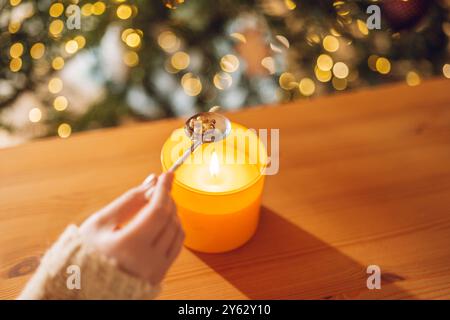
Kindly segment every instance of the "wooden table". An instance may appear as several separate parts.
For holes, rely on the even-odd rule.
[[[399,84],[281,105],[252,108],[228,114],[231,119],[253,128],[280,128],[280,172],[266,180],[261,221],[256,235],[247,245],[231,253],[212,255],[195,253],[185,248],[166,277],[162,299],[221,298],[279,299],[318,298],[326,299],[357,298],[450,298],[450,81],[442,79],[432,79],[415,88]],[[0,299],[12,299],[17,295],[37,265],[40,257],[68,223],[78,223],[128,188],[141,182],[148,172],[160,172],[159,154],[162,144],[172,130],[182,124],[181,118],[79,134],[67,139],[45,139],[13,148],[0,150]],[[372,264],[380,265],[382,273],[382,290],[368,290],[366,286],[366,267]]]

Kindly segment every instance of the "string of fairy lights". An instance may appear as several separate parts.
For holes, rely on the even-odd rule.
[[[308,37],[307,41],[311,43],[321,45],[325,52],[318,55],[314,68],[314,73],[316,80],[320,83],[324,83],[331,82],[334,89],[338,91],[345,90],[350,82],[357,80],[359,76],[357,70],[350,70],[349,66],[343,61],[335,61],[331,55],[339,51],[340,47],[351,45],[352,41],[346,42],[346,40],[341,38],[342,35],[332,28],[329,33],[322,38],[317,34],[312,34]],[[299,80],[290,72],[285,72],[280,75],[279,80],[280,87],[289,91],[298,89],[303,96],[309,96],[313,95],[316,89],[316,83],[314,79],[308,77],[304,77]],[[367,65],[372,71],[382,75],[388,75],[391,71],[392,66],[390,60],[386,57],[371,54],[367,60]],[[405,73],[405,82],[410,86],[418,86],[421,82],[421,75],[413,68]],[[366,23],[358,18],[353,25],[358,37],[368,37],[370,33]],[[344,1],[334,1],[333,5],[337,10],[337,15],[341,18],[347,18],[349,14]],[[442,67],[442,73],[446,78],[450,78],[450,63],[445,63]],[[448,23],[444,23],[443,27],[449,37],[450,36]],[[291,10],[295,9],[295,5],[291,4],[287,6]],[[395,38],[398,34],[393,35]]]
[[[63,94],[64,82],[59,74],[64,68],[68,61],[89,44],[86,36],[80,32],[66,33],[66,10],[69,4],[79,5],[82,19],[97,18],[107,15],[118,21],[127,22],[128,26],[121,29],[120,38],[125,49],[122,54],[122,63],[131,69],[141,66],[140,51],[145,42],[144,30],[132,26],[133,19],[139,16],[139,8],[136,3],[125,0],[87,2],[72,0],[65,3],[60,1],[48,4],[49,24],[45,27],[49,38],[27,46],[23,41],[12,41],[9,48],[9,71],[17,74],[31,67],[35,76],[42,76],[48,80],[46,87],[52,101],[51,106],[54,112],[66,112],[70,107],[70,100]],[[327,86],[341,92],[362,80],[357,68],[352,64],[351,53],[353,40],[335,27],[318,31],[311,27],[307,29],[303,41],[310,47],[315,48],[313,63],[307,68],[298,65],[295,49],[286,35],[276,34],[268,38],[267,45],[270,50],[258,62],[265,71],[266,75],[275,79],[279,86],[277,93],[278,100],[286,100],[286,98],[309,97],[320,94]],[[226,91],[232,87],[238,73],[244,69],[248,62],[234,52],[223,54],[218,61],[218,67],[209,80],[193,70],[194,59],[184,44],[184,38],[169,28],[162,28],[155,37],[155,43],[165,54],[163,69],[169,74],[176,75],[180,86],[186,95],[193,97],[200,96],[213,88],[219,91]],[[387,55],[371,54],[366,60],[367,68],[380,77],[389,77],[394,71],[398,78],[400,68],[406,83],[410,86],[420,85],[423,76],[418,68],[408,63],[401,64],[391,60]],[[352,18],[346,1],[334,1],[333,6],[336,11],[337,19],[355,39],[362,39],[371,37],[373,31],[368,29],[364,20]],[[260,9],[270,17],[286,17],[286,23],[300,30],[301,21],[291,21],[286,13],[297,10],[297,4],[302,1],[286,0],[260,0]],[[10,15],[7,31],[12,40],[21,29],[25,21],[36,13],[37,4],[29,1],[9,0],[10,7],[21,8],[19,16]],[[35,107],[29,111],[28,118],[30,122],[35,124],[43,121],[46,113],[41,108]],[[247,33],[234,31],[228,34],[229,39],[236,44],[246,45],[249,41]],[[72,132],[71,124],[63,121],[58,125],[57,134],[62,138],[68,138]],[[185,3],[182,0],[164,2],[168,10],[174,10]],[[450,79],[450,63],[442,63],[442,75]],[[450,38],[450,24],[446,21],[442,27],[446,35]],[[33,63],[32,67],[24,61],[24,55],[29,55]],[[287,61],[287,67],[280,67],[279,59]],[[400,36],[394,33],[391,38]]]
[[[59,55],[54,56],[51,60],[51,68],[55,71],[59,71],[63,69],[67,58],[74,55],[86,46],[86,38],[82,35],[79,35],[67,40],[63,45]],[[60,2],[56,2],[51,4],[48,10],[49,17],[53,20],[48,24],[48,34],[50,38],[57,41],[61,39],[65,26],[63,19],[65,8],[64,4]],[[61,112],[67,109],[69,105],[69,101],[64,95],[60,95],[64,85],[62,79],[57,76],[52,76],[48,82],[48,92],[54,95],[53,104],[53,108],[57,111]],[[21,42],[15,42],[10,46],[9,54],[11,58],[9,66],[12,72],[19,72],[22,67],[22,61],[21,57],[25,53],[24,46]],[[97,2],[84,4],[81,8],[81,14],[86,17],[93,16],[99,16],[105,13],[107,7],[104,1],[97,1]],[[27,12],[17,20],[13,19],[9,22],[8,30],[11,34],[15,34],[20,28],[23,21],[33,15],[34,11],[34,6],[29,6]],[[32,59],[39,60],[43,58],[46,51],[46,46],[41,42],[37,42],[31,46],[29,53]],[[130,18],[132,13],[132,7],[128,5],[119,5],[117,8],[117,17],[124,20]],[[70,124],[63,122],[58,126],[57,131],[58,136],[62,138],[67,138],[71,135],[72,129]],[[34,107],[29,111],[28,118],[31,123],[37,123],[42,120],[43,114],[40,108]],[[132,66],[138,65],[135,57],[130,58],[128,53],[123,57],[127,65]],[[22,0],[10,0],[10,5],[13,7],[21,6]],[[136,40],[129,39],[126,43],[131,47],[137,47]],[[79,0],[73,0],[69,4],[78,4]]]

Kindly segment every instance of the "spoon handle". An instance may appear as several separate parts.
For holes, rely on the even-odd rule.
[[[186,150],[182,156],[178,159],[177,160],[168,171],[169,172],[174,172],[196,149],[197,148],[204,142],[197,140],[196,140],[191,146],[190,148]],[[145,198],[150,199],[155,189],[155,185],[158,177],[153,174],[151,174],[144,180],[143,184],[149,186],[149,190],[145,193]]]
[[[187,149],[184,153],[172,166],[168,171],[170,172],[174,172],[180,165],[184,163],[184,162],[196,149],[198,147],[202,144],[202,141],[200,140],[195,140],[194,142],[189,149]]]

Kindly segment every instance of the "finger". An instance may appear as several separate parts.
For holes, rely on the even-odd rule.
[[[180,253],[183,246],[184,241],[185,237],[185,233],[181,227],[178,231],[177,235],[167,252],[167,258],[170,264],[171,263],[172,263],[179,254]]]
[[[129,231],[134,232],[142,228],[147,233],[150,229],[154,235],[158,234],[173,213],[174,209],[173,201],[170,195],[170,188],[172,183],[173,175],[171,174],[164,174],[159,177],[152,196],[150,203],[140,210],[136,217],[132,220],[128,226],[129,227]]]
[[[173,221],[174,219],[174,225],[176,229],[176,231],[171,238],[167,244],[167,246],[165,250],[166,254],[166,256],[169,256],[169,252],[170,252],[175,243],[179,233],[182,232],[184,233],[179,220],[177,216],[175,214]]]
[[[158,178],[153,175],[149,175],[151,176],[147,177],[143,184],[150,187],[146,193],[145,192],[145,197],[149,200],[151,199],[156,189],[156,184],[158,180]],[[172,182],[170,181],[163,181],[164,186],[170,190]],[[169,175],[168,180],[173,179],[173,175],[172,173],[168,173]],[[168,175],[167,174],[163,174],[160,178],[160,179],[164,179],[164,176]]]
[[[153,245],[156,246],[161,247],[161,238],[163,238],[165,233],[166,233],[168,228],[172,225],[177,224],[177,219],[178,219],[175,213],[176,213],[176,207],[174,202],[170,201],[167,205],[167,212],[165,221],[162,226],[163,227],[158,227],[154,221],[153,225],[152,230],[154,230],[154,238],[152,242]]]
[[[146,177],[148,178],[145,178],[144,182],[141,183],[145,186],[151,186],[155,183],[156,177],[157,176],[153,173],[150,174]]]
[[[155,188],[154,188],[157,182],[158,178],[155,174],[151,173],[143,182],[142,185],[148,188],[145,194],[145,198],[148,200],[150,200]]]
[[[142,185],[149,187],[150,187],[156,184],[157,178],[157,176],[153,173],[146,177],[147,178],[143,181]]]
[[[166,204],[164,209],[162,209],[164,213],[153,214],[153,216],[149,218],[148,222],[142,230],[148,234],[150,239],[153,246],[161,248],[163,247],[166,240],[164,235],[168,232],[170,233],[170,227],[177,223],[176,207],[174,201],[170,199]]]
[[[150,200],[155,190],[155,187],[153,186],[151,187],[146,191],[145,196],[147,200]]]
[[[159,178],[157,178],[157,182],[156,185],[159,186],[160,186],[168,191],[170,191],[172,186],[174,175],[172,172],[167,172],[162,174],[161,174]]]
[[[173,173],[163,173],[159,178],[151,193],[151,197],[149,210],[145,210],[139,215],[143,222],[151,218],[157,219],[159,215],[164,215],[165,211],[170,201],[172,201],[170,194],[173,178]]]
[[[171,209],[172,206],[168,200],[167,203],[161,203],[156,207],[149,203],[141,209],[125,228],[121,231],[129,235],[145,234],[145,237],[153,244],[163,231],[166,227],[170,220],[172,215],[175,215],[171,212],[175,209]]]
[[[150,204],[156,211],[161,211],[160,209],[164,208],[167,203],[172,200],[170,193],[171,187],[172,187],[173,175],[172,173],[163,173],[158,179],[157,183],[151,192],[150,189],[148,193],[151,197]]]
[[[166,253],[177,233],[179,228],[177,224],[175,219],[175,215],[171,216],[166,225],[159,233],[158,237],[154,239],[153,244],[156,248],[159,248],[162,252]]]
[[[100,223],[115,225],[117,225],[129,219],[148,203],[147,199],[145,197],[145,193],[147,190],[145,186],[141,185],[141,186],[136,187],[129,190],[117,198],[97,213],[96,214],[98,218]]]

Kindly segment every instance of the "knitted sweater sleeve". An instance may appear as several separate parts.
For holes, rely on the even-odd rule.
[[[125,272],[120,269],[114,260],[102,255],[85,243],[76,226],[70,225],[44,256],[39,267],[17,299],[137,299],[152,299],[159,293],[159,286],[152,286],[147,282]]]

